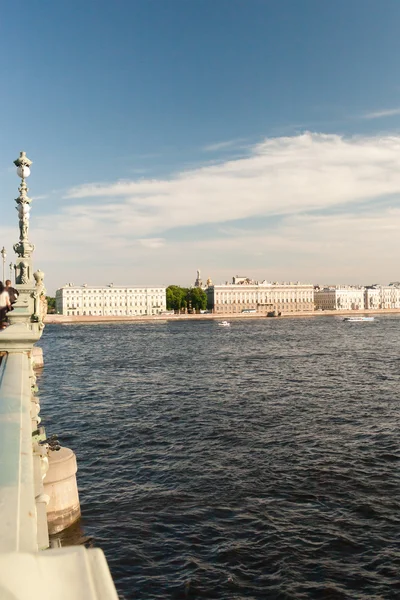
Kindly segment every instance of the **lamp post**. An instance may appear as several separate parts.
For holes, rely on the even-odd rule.
[[[3,268],[2,269],[2,279],[4,283],[5,273],[5,262],[7,254],[5,247],[3,245],[2,251],[1,249],[0,253],[2,257]]]
[[[29,242],[29,216],[31,199],[27,196],[28,188],[26,184],[26,179],[30,174],[30,165],[33,163],[27,157],[25,152],[21,152],[19,158],[13,162],[17,168],[17,174],[21,179],[21,183],[18,189],[20,194],[16,200],[19,220],[19,226],[20,234],[18,243],[14,244],[14,250],[18,256],[16,268],[16,274],[15,283],[18,285],[27,285],[33,283],[32,262],[32,254],[34,250],[34,245]]]
[[[12,261],[9,265],[10,279],[12,282],[12,271],[13,265]]]

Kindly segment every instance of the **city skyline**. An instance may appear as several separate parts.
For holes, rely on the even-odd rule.
[[[192,283],[194,270],[200,267],[204,280],[224,281],[239,271],[257,279],[355,284],[382,283],[400,280],[396,259],[400,249],[400,88],[396,78],[400,45],[397,33],[400,5],[390,1],[382,7],[369,0],[338,1],[334,6],[310,0],[301,5],[291,0],[275,5],[259,0],[250,0],[121,2],[111,6],[103,0],[81,4],[73,0],[67,5],[30,5],[24,8],[25,18],[21,23],[10,6],[4,9],[2,38],[3,86],[9,93],[0,98],[3,142],[0,152],[0,180],[3,208],[0,229],[0,245],[6,247],[10,263],[18,232],[14,202],[19,184],[11,163],[23,149],[33,161],[32,174],[27,182],[33,199],[30,236],[36,246],[34,263],[46,273],[46,286],[51,294],[65,283],[161,285]],[[24,59],[15,63],[6,58],[16,38]]]

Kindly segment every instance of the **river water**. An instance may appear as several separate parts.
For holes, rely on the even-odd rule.
[[[47,326],[41,342],[45,353],[45,367],[40,378],[41,415],[48,434],[58,433],[61,443],[76,451],[79,466],[78,481],[83,516],[81,522],[63,536],[63,544],[76,542],[104,549],[121,599],[186,599],[377,599],[400,598],[400,484],[399,463],[400,379],[399,362],[400,318],[385,316],[372,323],[344,323],[341,318],[323,317],[234,321],[229,329],[210,321]]]

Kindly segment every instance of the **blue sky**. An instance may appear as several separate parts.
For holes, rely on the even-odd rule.
[[[30,237],[36,244],[36,265],[45,271],[50,292],[66,282],[100,284],[112,281],[119,284],[192,283],[196,269],[220,282],[239,272],[261,279],[353,283],[399,280],[397,270],[400,179],[400,3],[396,0],[336,0],[332,2],[317,0],[90,0],[86,2],[34,0],[20,8],[10,2],[3,4],[0,25],[0,60],[2,84],[0,99],[0,180],[3,208],[0,229],[0,242],[10,250],[18,231],[13,201],[18,183],[11,164],[22,148],[34,162],[29,184],[33,202]]]

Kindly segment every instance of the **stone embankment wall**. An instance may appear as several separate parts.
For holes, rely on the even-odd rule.
[[[240,313],[236,315],[228,314],[196,314],[141,316],[130,317],[126,316],[87,316],[81,315],[77,316],[55,315],[48,314],[45,319],[45,324],[88,323],[127,322],[163,321],[168,320],[176,321],[183,320],[220,320],[227,319],[231,320],[236,319],[262,319],[269,318],[264,315],[255,313],[249,314],[244,314]],[[362,310],[330,311],[297,312],[283,313],[280,318],[311,317],[331,316],[364,315],[377,315],[400,314],[400,309],[386,309],[374,310],[363,309]]]

